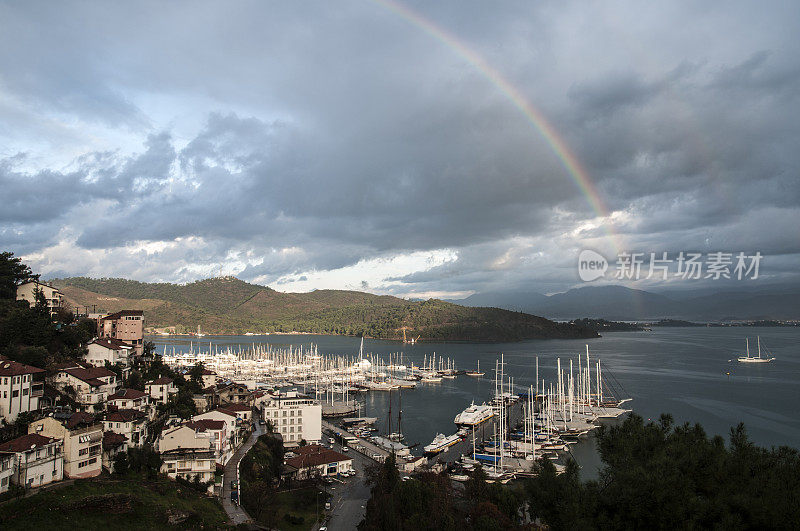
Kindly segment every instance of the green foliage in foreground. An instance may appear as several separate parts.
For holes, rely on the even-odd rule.
[[[189,487],[184,487],[164,477],[148,480],[130,475],[121,480],[98,478],[83,480],[76,480],[74,484],[44,490],[30,497],[14,500],[0,505],[0,528],[37,530],[50,529],[227,529],[227,515],[215,499],[202,496]]]
[[[502,529],[546,527],[556,530],[587,529],[796,529],[800,515],[800,455],[797,450],[786,447],[763,449],[750,442],[742,425],[732,430],[728,446],[721,437],[708,437],[699,425],[674,425],[671,417],[664,415],[658,423],[645,423],[640,416],[631,415],[621,425],[598,429],[597,444],[604,464],[599,481],[580,482],[577,464],[570,462],[565,473],[557,475],[551,461],[539,461],[541,472],[537,477],[509,486],[486,484],[479,473],[470,478],[463,492],[454,492],[448,480],[433,473],[402,483],[388,465],[372,473],[373,490],[361,530],[398,529]]]

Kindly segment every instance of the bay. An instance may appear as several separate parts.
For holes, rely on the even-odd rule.
[[[408,443],[428,444],[438,433],[455,433],[453,418],[473,401],[480,403],[490,398],[494,391],[493,373],[496,361],[503,353],[506,365],[505,372],[520,390],[534,384],[536,357],[539,361],[539,378],[554,381],[557,359],[568,369],[570,360],[577,366],[577,355],[584,354],[588,343],[591,360],[601,359],[605,380],[634,400],[625,404],[644,418],[657,420],[661,413],[671,413],[677,422],[700,423],[708,433],[727,437],[731,428],[743,421],[752,440],[761,446],[786,445],[800,448],[800,415],[797,410],[800,392],[800,328],[786,327],[695,327],[691,328],[656,328],[651,332],[607,332],[600,338],[585,340],[535,340],[512,343],[419,343],[411,345],[391,341],[364,339],[364,352],[385,358],[390,354],[403,353],[403,362],[421,364],[425,356],[435,355],[452,358],[459,369],[474,370],[478,361],[486,376],[482,378],[463,376],[438,383],[419,383],[416,389],[402,391],[402,428]],[[168,351],[207,350],[209,346],[245,348],[256,343],[270,344],[274,348],[315,344],[321,354],[357,356],[361,338],[350,337],[293,334],[261,336],[152,337],[160,354],[166,346]],[[582,476],[595,477],[600,462],[591,437],[572,447],[573,455],[582,466]],[[777,359],[769,364],[739,364],[735,359],[744,349],[746,337],[750,337],[752,353],[758,336]],[[378,427],[385,430],[390,394],[386,392],[370,392],[364,398],[366,415],[379,417]],[[391,392],[394,431],[399,403],[399,393]]]

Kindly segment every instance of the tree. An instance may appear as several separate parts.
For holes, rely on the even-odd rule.
[[[0,299],[14,300],[16,297],[16,289],[19,284],[29,280],[38,280],[39,275],[34,275],[29,267],[21,262],[21,258],[15,257],[13,252],[2,252],[0,255]]]

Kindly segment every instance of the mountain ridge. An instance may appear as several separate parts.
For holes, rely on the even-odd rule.
[[[144,309],[147,326],[155,328],[176,327],[185,332],[194,332],[199,324],[204,333],[283,332],[301,332],[343,335],[358,335],[386,339],[402,339],[404,329],[411,335],[429,339],[453,341],[512,341],[543,338],[584,338],[597,337],[596,332],[566,323],[558,323],[538,316],[497,308],[479,308],[463,306],[440,300],[410,301],[391,296],[344,290],[322,290],[306,293],[286,293],[242,281],[234,277],[220,277],[202,280],[183,285],[166,283],[146,283],[124,279],[72,277],[51,280],[60,289],[71,306],[98,306],[107,311],[116,311],[123,308]]]

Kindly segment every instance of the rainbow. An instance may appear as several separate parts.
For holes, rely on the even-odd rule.
[[[517,88],[513,85],[497,70],[455,36],[408,7],[393,0],[372,0],[377,4],[392,12],[447,46],[473,66],[518,108],[552,150],[586,199],[596,215],[605,220],[603,227],[616,251],[620,252],[622,247],[611,223],[608,209],[586,170],[582,166],[579,160],[540,111],[533,106]]]

